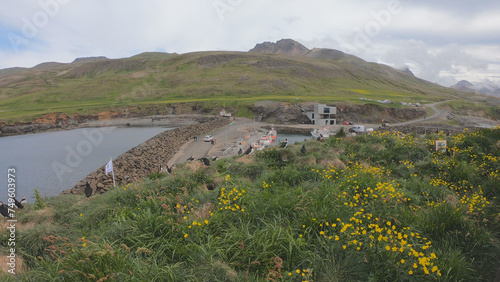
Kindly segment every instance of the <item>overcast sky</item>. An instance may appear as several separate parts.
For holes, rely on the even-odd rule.
[[[258,43],[288,38],[296,40],[311,49],[315,47],[332,48],[358,56],[368,61],[383,63],[398,68],[409,67],[418,77],[447,86],[464,79],[475,82],[487,79],[500,83],[500,0],[442,0],[438,1],[424,0],[314,0],[310,1],[278,0],[152,0],[135,1],[103,0],[23,0],[13,1],[3,0],[0,12],[0,68],[20,66],[29,67],[47,61],[70,62],[78,57],[103,56],[110,58],[128,57],[147,51],[156,51],[182,53],[213,50],[248,51]]]

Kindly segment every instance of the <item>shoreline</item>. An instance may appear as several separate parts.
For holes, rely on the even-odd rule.
[[[47,123],[34,123],[28,124],[6,125],[0,126],[0,138],[3,137],[24,135],[48,132],[52,132],[77,129],[82,128],[110,127],[114,126],[119,127],[170,127],[175,128],[203,122],[204,120],[216,118],[212,115],[156,115],[154,116],[119,118],[96,120],[91,120],[80,123],[71,122],[66,125]]]

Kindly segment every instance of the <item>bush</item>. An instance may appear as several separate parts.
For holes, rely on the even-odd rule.
[[[35,190],[35,196],[36,200],[33,206],[35,210],[39,210],[44,208],[45,206],[45,205],[44,201],[39,192],[35,187],[34,192]]]

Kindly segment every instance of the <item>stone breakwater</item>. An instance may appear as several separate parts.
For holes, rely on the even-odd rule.
[[[143,143],[133,148],[121,155],[113,161],[115,180],[116,184],[128,184],[140,180],[145,177],[150,173],[159,171],[161,165],[165,167],[167,163],[179,149],[184,144],[190,140],[195,136],[201,136],[225,125],[229,124],[229,119],[216,119],[207,122],[178,128],[163,132]],[[104,193],[114,184],[110,173],[107,177],[103,166],[93,172],[83,179],[71,189],[65,190],[60,194],[82,194],[87,181],[89,182],[94,192],[92,193]]]
[[[274,128],[279,133],[297,134],[304,135],[310,135],[313,129],[308,127],[304,128],[305,127],[297,127],[282,125],[275,125],[271,126],[264,126],[265,129],[269,130],[272,128]]]

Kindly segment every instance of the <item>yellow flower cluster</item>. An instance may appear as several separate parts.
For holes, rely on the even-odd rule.
[[[262,188],[268,188],[272,187],[272,186],[274,183],[272,180],[271,183],[266,183],[266,181],[263,181]]]
[[[219,203],[218,201],[219,210],[223,210],[238,211],[244,212],[245,211],[243,207],[241,205],[241,200],[242,196],[247,192],[243,189],[239,189],[235,187],[234,188],[228,191],[224,188],[221,189],[221,194],[219,198],[218,197]]]
[[[374,250],[378,252],[387,252],[389,256],[400,267],[409,269],[413,267],[412,271],[420,271],[426,275],[436,271],[438,276],[442,276],[434,262],[437,258],[436,254],[428,251],[431,247],[431,242],[416,232],[412,232],[409,227],[398,228],[395,224],[390,221],[384,221],[361,209],[352,216],[348,222],[344,222],[337,218],[336,220],[323,222],[319,224],[320,229],[319,236],[324,240],[331,240],[343,242],[342,249],[353,249],[357,251],[361,251]]]
[[[406,197],[398,183],[384,181],[390,172],[382,168],[370,166],[364,166],[355,162],[342,171],[333,167],[319,172],[325,181],[337,183],[337,188],[344,190],[337,196],[344,200],[344,205],[352,208],[353,214],[346,223],[339,218],[331,220],[317,221],[313,219],[314,228],[303,225],[304,233],[300,237],[307,235],[311,232],[323,240],[328,241],[340,241],[344,250],[351,249],[358,251],[374,250],[378,252],[384,252],[400,267],[416,273],[429,274],[435,272],[438,276],[442,275],[434,264],[437,257],[434,253],[430,252],[431,242],[417,233],[411,231],[409,227],[399,227],[392,221],[383,219],[367,211],[373,210],[376,203],[385,204],[390,203],[397,205],[410,202],[412,200]],[[380,180],[375,187],[359,184],[367,178]],[[414,264],[418,267],[413,268]]]
[[[313,270],[309,268],[306,269],[298,269],[292,272],[288,272],[288,276],[291,278],[293,278],[297,279],[297,278],[301,279],[302,282],[304,282],[313,281],[308,279],[311,279],[313,275]]]
[[[433,178],[429,183],[435,187],[445,187],[455,192],[456,196],[460,201],[461,206],[469,213],[479,212],[484,214],[484,210],[490,203],[487,198],[483,195],[483,191],[480,185],[476,188],[469,184],[467,180],[460,180],[457,184],[443,180],[444,179]],[[446,199],[441,202],[428,201],[427,205],[430,206],[436,207],[446,202]]]
[[[405,167],[409,169],[411,168],[415,168],[414,164],[410,161],[406,160],[405,161],[401,161],[399,162],[405,166]]]

